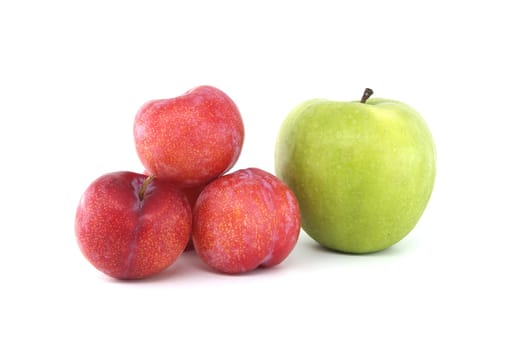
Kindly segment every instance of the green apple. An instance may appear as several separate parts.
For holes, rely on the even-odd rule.
[[[400,241],[414,228],[425,209],[433,190],[436,168],[436,153],[432,135],[424,120],[413,108],[401,102],[379,98],[369,98],[373,91],[367,88],[361,100],[343,102],[315,99],[304,102],[291,111],[282,124],[277,140],[275,152],[276,175],[290,187],[297,197],[300,206],[303,230],[321,245],[334,250],[351,253],[366,253],[382,250]]]

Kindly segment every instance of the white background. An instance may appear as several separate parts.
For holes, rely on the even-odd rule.
[[[258,3],[225,1],[138,2],[130,1],[16,1],[0,3],[0,116],[1,120],[0,349],[131,349],[220,348],[239,349],[301,348],[407,349],[526,348],[525,253],[525,90],[524,11],[519,1],[376,1],[267,1]],[[292,106],[315,96],[338,100],[358,100],[365,86],[373,88],[376,96],[402,100],[422,113],[435,137],[438,159],[436,186],[430,202],[417,227],[402,242],[380,253],[360,256],[331,253],[321,249],[302,232],[299,243],[287,260],[278,267],[240,276],[226,276],[209,271],[192,252],[184,255],[168,271],[150,280],[127,283],[110,280],[92,267],[81,255],[74,238],[73,222],[77,202],[88,184],[103,173],[119,170],[143,171],[133,146],[132,123],[139,106],[151,99],[174,97],[199,84],[213,85],[225,91],[238,105],[245,121],[246,141],[236,169],[254,166],[273,172],[273,148],[279,125]]]

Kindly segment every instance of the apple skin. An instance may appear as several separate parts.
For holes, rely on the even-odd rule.
[[[412,108],[402,102],[372,97],[364,102],[340,102],[321,99],[315,99],[304,102],[291,111],[284,121],[278,134],[275,151],[275,172],[294,192],[300,204],[303,230],[324,247],[338,251],[352,253],[365,253],[379,251],[391,246],[402,239],[414,228],[425,209],[433,189],[436,169],[436,153],[432,136],[423,118]]]
[[[117,279],[140,279],[159,273],[174,263],[185,248],[190,238],[192,219],[191,211],[187,198],[177,186],[172,183],[131,172],[116,172],[103,175],[90,184],[82,196],[78,205],[75,218],[75,231],[78,244],[83,254],[94,267],[106,274]],[[144,189],[143,195],[141,200],[141,189]]]
[[[182,186],[189,187],[207,183],[229,170],[235,163],[240,155],[244,139],[244,126],[239,110],[233,101],[223,91],[211,86],[199,86],[180,96],[174,98],[149,101],[140,108],[134,120],[134,139],[137,153],[142,163],[148,172],[154,174],[159,178],[176,182]]]
[[[223,176],[215,180],[205,188],[198,198],[194,210],[194,219],[193,242],[196,252],[207,265],[214,269],[227,274],[236,274],[254,270],[259,267],[270,267],[281,263],[291,252],[297,241],[301,225],[301,221],[298,203],[292,191],[275,176],[260,169],[248,168]]]

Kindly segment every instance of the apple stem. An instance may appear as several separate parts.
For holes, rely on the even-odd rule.
[[[146,190],[149,184],[151,183],[155,176],[152,174],[147,177],[139,190],[138,196],[140,201],[143,201]]]
[[[367,99],[373,94],[373,90],[369,88],[366,88],[363,94],[360,102],[362,103],[366,103]]]

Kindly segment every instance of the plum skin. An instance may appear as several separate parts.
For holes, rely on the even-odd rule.
[[[197,253],[206,264],[215,270],[229,274],[236,274],[254,270],[259,267],[271,267],[279,264],[286,259],[297,243],[300,230],[301,220],[298,203],[292,191],[275,176],[258,168],[248,168],[225,175],[212,182],[201,192],[194,207],[193,228],[193,244]]]
[[[189,241],[192,223],[191,209],[186,197],[180,189],[174,184],[154,178],[145,188],[143,199],[138,195],[148,176],[131,172],[116,172],[103,175],[90,184],[80,199],[75,216],[75,231],[78,245],[82,253],[93,266],[104,273],[117,279],[138,279],[148,277],[158,273],[170,266],[181,254]]]

